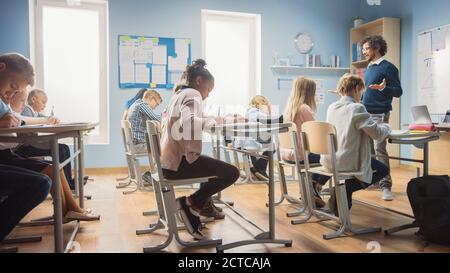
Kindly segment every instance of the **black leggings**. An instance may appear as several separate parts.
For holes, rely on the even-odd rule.
[[[166,179],[180,179],[195,178],[211,176],[215,176],[218,178],[212,179],[208,182],[201,184],[200,189],[190,196],[194,206],[198,208],[203,208],[205,205],[213,195],[225,189],[235,183],[238,179],[240,175],[239,170],[234,166],[219,160],[209,157],[201,155],[196,161],[191,164],[188,163],[185,157],[183,157],[177,172],[171,170],[163,169],[163,174]]]

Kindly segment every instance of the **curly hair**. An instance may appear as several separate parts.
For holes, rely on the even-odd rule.
[[[374,36],[369,36],[364,39],[360,42],[361,47],[362,46],[367,43],[368,43],[371,48],[376,50],[377,48],[382,56],[385,56],[388,50],[387,42],[386,42],[382,36],[378,35],[372,35]]]

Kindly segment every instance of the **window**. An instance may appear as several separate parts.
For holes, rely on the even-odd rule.
[[[245,114],[246,109],[249,102],[252,97],[260,93],[261,55],[261,44],[260,15],[242,13],[202,10],[202,41],[203,57],[206,61],[209,69],[215,78],[215,88],[207,100],[207,107],[206,112],[211,115],[236,113]]]
[[[107,37],[107,3],[103,1],[87,1],[33,0],[35,27],[34,39],[35,45],[30,47],[35,49],[34,55],[37,79],[36,86],[45,90],[48,96],[47,113],[54,109],[54,114],[63,121],[80,121],[99,122],[99,126],[86,139],[87,144],[105,144],[109,143],[108,112],[108,65],[107,60],[108,56]]]

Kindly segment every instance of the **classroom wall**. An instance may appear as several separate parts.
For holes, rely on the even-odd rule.
[[[370,6],[366,4],[366,0],[361,0],[361,5],[360,14],[369,21],[382,17],[396,17],[401,18],[401,80],[404,92],[401,101],[401,123],[406,124],[412,121],[410,107],[414,105],[420,104],[420,99],[417,94],[417,36],[419,32],[438,26],[450,24],[450,19],[449,15],[450,7],[450,1],[446,0],[431,0],[427,1],[417,0],[383,0],[381,6]],[[412,148],[402,144],[401,151],[402,156],[412,157]]]
[[[174,0],[160,1],[156,0],[109,0],[110,84],[109,102],[110,106],[111,136],[109,145],[94,145],[86,147],[86,167],[102,167],[125,166],[119,121],[122,115],[124,102],[136,93],[136,90],[122,90],[118,88],[117,55],[117,35],[122,34],[170,37],[187,37],[192,39],[192,54],[194,59],[201,56],[201,9],[208,9],[262,14],[262,94],[267,96],[274,105],[284,106],[290,90],[277,90],[276,77],[271,70],[274,52],[278,52],[280,58],[298,54],[293,45],[294,38],[298,32],[310,32],[315,39],[315,47],[312,54],[321,54],[323,59],[328,61],[328,55],[341,55],[342,66],[349,66],[348,43],[352,17],[358,14],[361,8],[359,0],[284,0],[280,1],[266,0],[195,0],[186,1]],[[18,11],[17,15],[9,11],[8,27],[0,26],[0,34],[2,38],[0,45],[0,53],[13,50],[29,52],[28,31],[28,0],[0,0],[0,10]],[[324,89],[335,89],[339,75],[309,74],[314,78],[324,80]],[[325,119],[327,105],[338,98],[332,95],[327,95],[325,105],[319,106],[317,119]],[[171,90],[162,90],[163,101],[161,109],[166,106],[172,94]],[[4,38],[17,33],[14,39],[4,44]],[[205,153],[209,150],[205,146]]]
[[[0,53],[15,52],[23,54],[24,56],[29,57],[29,25],[28,0],[0,0]]]

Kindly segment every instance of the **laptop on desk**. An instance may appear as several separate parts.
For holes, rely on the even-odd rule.
[[[422,105],[418,106],[415,106],[411,107],[411,110],[413,118],[413,124],[420,125],[432,125],[433,123],[427,107],[428,106]]]

